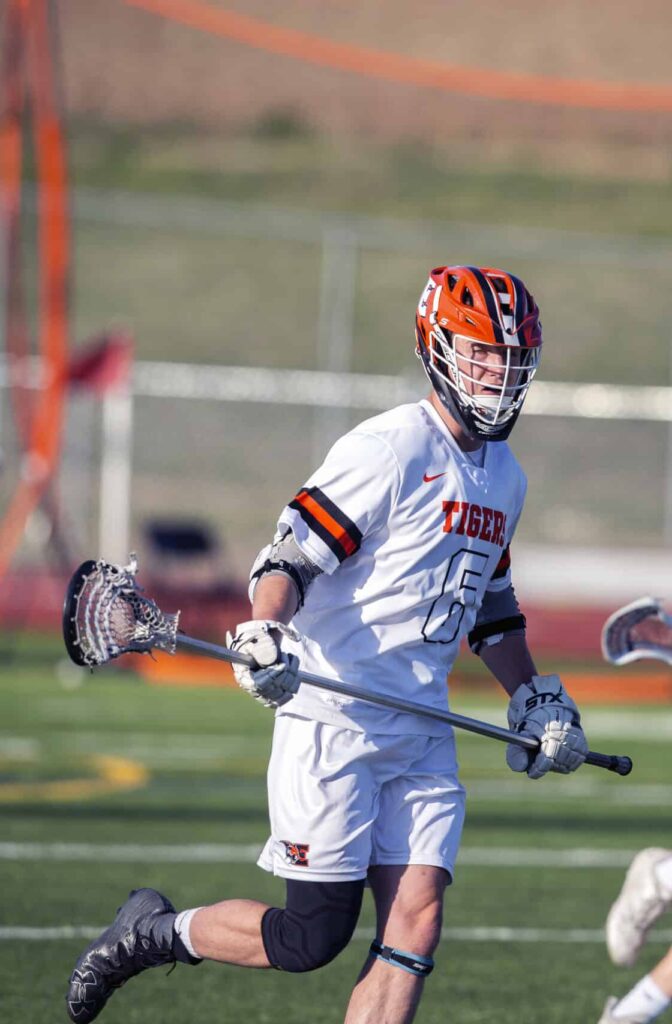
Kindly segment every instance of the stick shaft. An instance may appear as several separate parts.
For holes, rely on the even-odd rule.
[[[524,736],[504,728],[446,710],[431,708],[399,698],[369,692],[353,685],[319,676],[299,669],[299,679],[303,683],[348,697],[363,700],[373,704],[434,720],[438,720],[466,731],[520,746],[531,751],[538,751],[539,743],[531,737]],[[252,668],[257,666],[252,658],[219,645],[178,634],[176,644],[178,648],[200,655],[232,663],[242,664]],[[607,755],[589,751],[585,762],[624,775],[629,774],[632,764],[629,758],[616,755]]]

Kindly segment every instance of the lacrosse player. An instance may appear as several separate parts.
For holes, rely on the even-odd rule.
[[[509,548],[523,505],[527,481],[506,441],[515,423],[538,364],[542,341],[537,305],[522,281],[505,271],[463,265],[433,269],[416,310],[416,349],[432,386],[429,398],[390,410],[363,423],[337,441],[322,464],[280,514],[274,539],[258,555],[251,572],[252,617],[226,639],[230,647],[254,658],[257,668],[233,667],[240,687],[277,712],[268,779],[271,832],[258,863],[287,882],[284,909],[241,898],[175,913],[172,903],[151,888],[133,892],[113,923],[81,956],[71,978],[67,1007],[73,1022],[93,1021],[114,989],[147,967],[178,961],[195,964],[205,959],[251,967],[306,972],[328,963],[349,943],[358,920],[365,882],[371,886],[377,914],[377,932],[349,1001],[345,1024],[407,1024],[413,1019],[440,937],[444,888],[452,882],[464,815],[464,790],[459,781],[453,730],[437,721],[298,686],[297,667],[367,688],[372,694],[392,694],[434,708],[447,709],[447,677],[464,637],[510,696],[509,727],[540,742],[535,753],[510,744],[505,755],[510,768],[538,780],[549,771],[569,773],[581,766],[588,749],[578,710],[557,676],[539,676],[525,640],[525,620],[512,589]]]
[[[648,848],[639,852],[632,861],[618,897],[610,909],[606,924],[607,949],[613,962],[620,966],[633,966],[655,921],[672,906],[672,849]],[[672,619],[663,609],[660,601],[645,596],[617,610],[605,623],[602,633],[602,648],[605,659],[620,666],[641,659],[656,659],[672,664]],[[649,973],[639,980],[621,1000],[609,996],[599,1024],[649,1024],[672,1004],[672,947]]]

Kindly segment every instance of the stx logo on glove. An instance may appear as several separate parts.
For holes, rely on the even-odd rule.
[[[525,701],[525,710],[529,711],[535,708],[550,704],[558,704],[564,707],[563,695],[561,691],[554,693],[548,692],[536,693],[529,697]]]
[[[529,684],[521,684],[511,697],[507,717],[510,728],[536,740],[540,747],[530,760],[529,752],[513,744],[508,744],[506,757],[508,765],[514,771],[527,773],[530,778],[538,779],[550,771],[566,774],[576,770],[585,760],[588,749],[586,738],[580,726],[580,716],[574,701],[566,692],[559,677],[555,675],[543,676],[533,676]],[[554,686],[553,690],[536,690],[543,686]]]
[[[506,515],[498,510],[465,501],[453,501],[443,501],[443,509],[446,514],[443,528],[443,532],[454,533],[490,542],[501,547],[505,545],[506,521]]]

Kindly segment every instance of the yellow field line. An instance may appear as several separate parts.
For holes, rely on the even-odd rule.
[[[149,779],[149,772],[143,764],[129,759],[107,755],[94,755],[90,760],[97,777],[43,782],[12,782],[0,784],[0,803],[11,803],[29,801],[63,802],[86,799],[115,792],[136,789],[145,786]]]

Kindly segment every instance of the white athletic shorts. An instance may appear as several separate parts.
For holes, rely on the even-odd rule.
[[[463,825],[465,792],[458,780],[454,737],[448,728],[444,737],[363,733],[291,715],[277,716],[268,773],[269,807],[271,834],[258,860],[259,867],[285,878],[303,878],[313,881],[350,881],[365,878],[370,865],[430,865],[445,868],[452,876]]]

